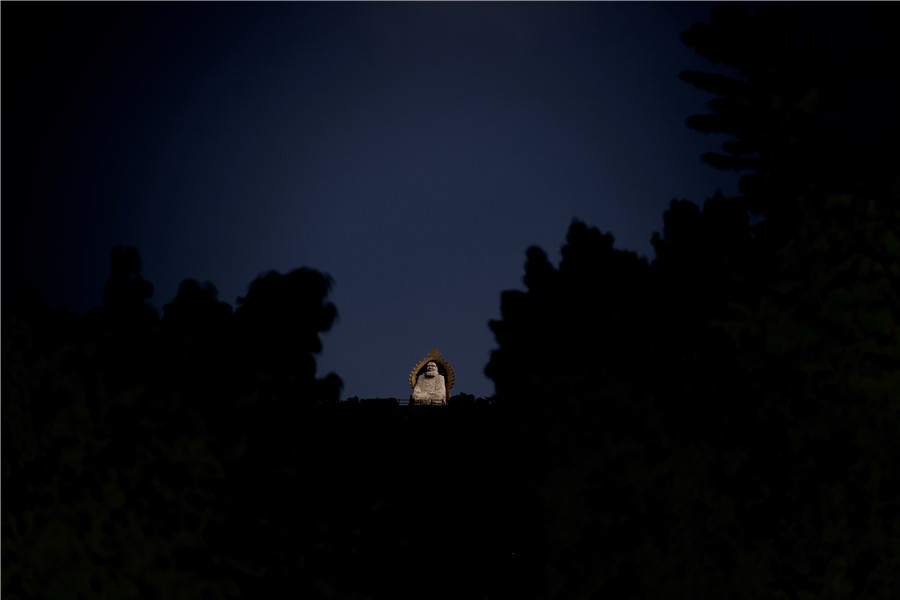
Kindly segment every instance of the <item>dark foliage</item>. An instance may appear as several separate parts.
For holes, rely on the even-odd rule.
[[[313,439],[296,442],[311,409],[337,401],[341,381],[334,374],[316,380],[313,354],[321,349],[318,334],[328,329],[336,317],[335,307],[326,301],[330,280],[315,271],[300,268],[285,275],[272,272],[254,281],[237,311],[217,300],[215,287],[186,280],[160,320],[147,302],[153,287],[141,278],[139,253],[133,248],[115,248],[103,306],[78,317],[64,311],[51,311],[33,294],[25,293],[3,308],[3,592],[5,597],[186,597],[222,597],[280,581],[269,569],[284,559],[286,536],[300,534],[291,520],[295,502],[311,527],[295,485],[297,469],[324,449]]]
[[[223,598],[227,597],[380,598],[521,597],[524,513],[512,511],[517,488],[504,421],[487,399],[458,394],[446,409],[402,406],[393,397],[337,402],[341,381],[334,373],[317,380],[313,356],[322,348],[318,336],[336,320],[336,308],[326,300],[331,280],[316,271],[301,268],[284,275],[272,272],[255,279],[235,310],[218,299],[214,286],[186,279],[159,319],[147,302],[153,288],[140,277],[140,257],[131,249],[115,249],[104,305],[82,317],[48,308],[36,294],[26,291],[3,309],[3,596],[11,598]]]
[[[874,146],[848,129],[856,63],[829,56],[798,13],[763,7],[754,17],[741,5],[724,5],[713,10],[713,24],[692,26],[683,39],[712,61],[739,68],[737,78],[690,72],[683,79],[717,95],[710,113],[687,121],[698,130],[730,133],[735,139],[703,159],[715,167],[745,169],[739,198],[714,197],[701,206],[674,200],[665,216],[664,232],[653,237],[657,256],[650,265],[612,247],[612,237],[575,221],[556,269],[539,248],[528,249],[524,280],[527,291],[503,294],[502,320],[490,323],[499,344],[486,370],[497,386],[497,400],[514,418],[526,460],[523,473],[542,518],[533,530],[542,552],[529,557],[539,597],[697,598],[889,598],[897,594],[900,471],[890,458],[900,453],[900,328],[900,242],[900,187],[895,169],[883,169],[887,155],[900,162],[893,145]],[[889,132],[896,122],[895,106],[880,122]]]
[[[490,324],[498,346],[485,370],[497,385],[492,399],[455,394],[444,408],[405,406],[391,398],[337,400],[342,382],[334,373],[317,379],[314,358],[336,317],[327,276],[309,269],[260,276],[233,310],[210,285],[187,279],[161,316],[146,302],[152,293],[134,248],[116,249],[102,307],[81,316],[50,308],[26,290],[3,306],[2,358],[2,592],[8,598],[691,598],[897,598],[900,567],[900,402],[900,183],[896,148],[872,139],[896,140],[896,114],[867,118],[879,133],[860,136],[855,80],[863,60],[869,72],[892,73],[891,53],[872,48],[832,57],[800,13],[725,5],[714,10],[712,24],[693,26],[683,39],[708,59],[737,69],[736,77],[690,72],[683,79],[714,94],[709,113],[688,120],[697,130],[728,133],[734,138],[704,159],[714,167],[744,169],[740,198],[716,194],[702,205],[673,200],[653,241],[654,261],[615,248],[612,236],[574,220],[557,267],[539,247],[528,248],[523,292],[505,292],[501,298],[502,319]]]

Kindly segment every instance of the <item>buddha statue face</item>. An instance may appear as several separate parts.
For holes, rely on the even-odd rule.
[[[437,366],[435,362],[432,361],[428,363],[427,362],[425,376],[429,378],[434,377],[438,375],[438,371]]]

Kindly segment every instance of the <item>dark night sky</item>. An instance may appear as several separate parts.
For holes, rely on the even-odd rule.
[[[324,337],[318,373],[337,372],[345,382],[343,397],[407,397],[409,370],[435,345],[456,368],[456,391],[489,396],[494,386],[482,373],[495,342],[486,322],[499,316],[500,291],[520,288],[526,247],[537,243],[556,261],[570,221],[576,217],[615,235],[618,247],[652,258],[651,234],[661,228],[663,211],[674,197],[702,202],[718,188],[734,194],[738,175],[717,172],[699,162],[702,152],[716,149],[720,140],[689,131],[684,119],[703,110],[707,95],[678,80],[680,70],[711,68],[678,39],[684,29],[709,17],[710,3],[463,3],[85,4],[3,3],[3,139],[3,297],[25,282],[40,288],[53,305],[66,304],[78,313],[100,304],[112,246],[122,243],[138,247],[157,309],[172,300],[183,278],[211,281],[231,306],[260,272],[309,266],[332,275],[339,321]]]

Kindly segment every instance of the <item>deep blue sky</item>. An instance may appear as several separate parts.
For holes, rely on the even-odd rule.
[[[435,345],[456,368],[456,391],[490,396],[494,386],[482,373],[495,343],[486,323],[499,317],[500,291],[521,288],[526,247],[540,244],[555,262],[573,217],[615,235],[618,247],[652,258],[651,235],[662,227],[662,214],[673,197],[702,202],[718,188],[734,194],[738,175],[717,172],[699,162],[701,153],[717,148],[719,140],[690,131],[683,122],[703,109],[708,96],[678,80],[680,70],[711,68],[678,38],[694,22],[708,20],[711,3],[400,3],[148,4],[55,5],[3,3],[3,295],[25,282],[41,288],[53,306],[64,303],[78,313],[100,304],[112,246],[121,243],[138,247],[157,309],[172,300],[183,278],[211,281],[231,306],[259,273],[308,266],[331,275],[340,320],[324,337],[318,373],[337,372],[345,382],[343,397],[407,397],[409,370]]]

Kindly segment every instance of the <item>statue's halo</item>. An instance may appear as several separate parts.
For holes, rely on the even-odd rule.
[[[410,373],[409,378],[409,383],[411,388],[415,388],[417,376],[419,372],[428,362],[433,361],[441,365],[446,373],[446,380],[445,384],[446,390],[446,396],[449,400],[450,395],[450,391],[455,381],[455,375],[453,369],[445,358],[438,352],[436,348],[432,348],[426,357],[419,361]]]

